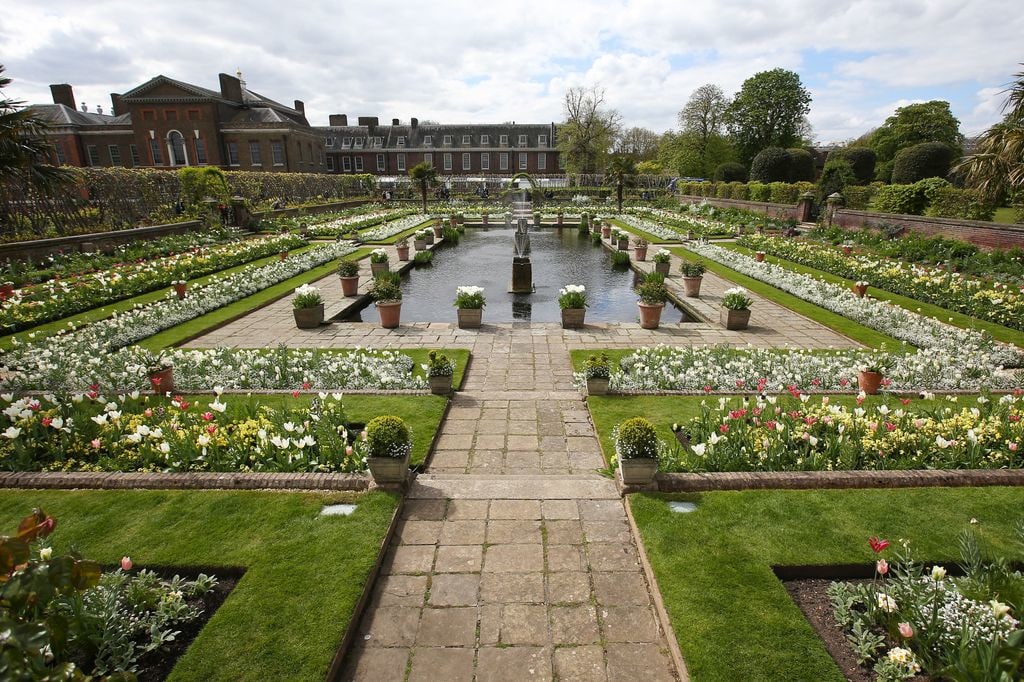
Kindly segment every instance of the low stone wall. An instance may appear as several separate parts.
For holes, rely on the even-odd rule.
[[[194,230],[201,229],[203,225],[202,221],[193,220],[184,222],[140,227],[114,231],[9,243],[0,245],[0,261],[12,261],[39,260],[59,251],[94,251],[140,240],[153,239],[174,234],[180,234]]]
[[[928,236],[939,236],[962,240],[983,248],[999,248],[1024,247],[1024,226],[1020,226],[988,222],[899,214],[889,214],[840,208],[836,210],[831,223],[846,228],[858,228],[863,227],[878,228],[884,224],[895,225]]]
[[[760,202],[688,195],[681,195],[679,200],[685,204],[704,203],[723,208],[735,208],[762,213],[772,217],[785,220],[790,219],[799,220],[798,205],[780,204],[765,202]]]
[[[919,470],[897,471],[823,471],[801,472],[745,472],[731,473],[719,472],[695,474],[671,473],[657,475],[656,483],[657,489],[663,492],[700,492],[722,490],[779,489],[791,490],[804,489],[900,488],[923,487],[1024,486],[1024,470],[990,470]]]
[[[0,488],[53,489],[218,489],[241,490],[276,489],[301,490],[333,490],[356,491],[366,490],[371,482],[368,476],[357,474],[305,473],[278,473],[202,472],[179,473],[57,472],[2,472],[0,476]]]

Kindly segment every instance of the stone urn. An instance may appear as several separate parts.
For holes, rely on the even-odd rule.
[[[173,287],[177,297],[180,300],[184,300],[187,295],[187,283],[184,282],[174,283]]]
[[[358,294],[359,276],[357,275],[352,277],[340,277],[344,297],[353,297]]]
[[[579,329],[584,327],[585,320],[586,308],[562,308],[561,313],[562,329]]]
[[[168,393],[173,393],[175,389],[173,375],[173,367],[167,367],[159,371],[149,373],[148,377],[151,385],[155,393],[161,394]]]
[[[387,261],[380,263],[375,263],[371,262],[371,275],[375,278],[381,274],[385,273],[389,271],[389,265]]]
[[[662,303],[653,305],[638,302],[640,317],[640,324],[642,329],[657,329],[660,324],[660,318],[665,305]]]
[[[401,301],[395,301],[393,302],[377,302],[376,306],[378,310],[380,318],[380,323],[382,328],[390,329],[397,328],[400,324]]]
[[[757,251],[755,254],[755,258],[756,262],[760,262],[758,263],[764,262],[766,253],[762,251]]]
[[[482,319],[482,308],[457,308],[458,322],[459,329],[477,329],[481,327]]]
[[[740,330],[747,329],[749,322],[751,312],[749,309],[741,310],[733,310],[725,308],[720,308],[720,323],[728,330]]]
[[[397,253],[399,261],[409,261],[409,256],[410,248],[408,244],[402,246],[396,246]]]
[[[431,393],[437,395],[447,395],[451,394],[452,390],[453,379],[452,375],[445,375],[443,376],[432,376],[428,377],[429,384]]]
[[[860,390],[869,395],[876,395],[878,392],[883,380],[883,376],[881,372],[861,371],[858,374],[858,386]]]
[[[586,379],[588,395],[606,395],[608,392],[610,379],[606,377],[602,378],[595,377]]]
[[[655,272],[659,273],[666,277],[668,277],[670,273],[670,262],[655,262]]]
[[[635,247],[634,252],[636,261],[646,261],[648,246],[644,245]]]
[[[653,481],[658,468],[658,460],[654,458],[634,458],[628,459],[620,458],[619,463],[619,473],[622,484],[630,486],[645,486],[649,484]]]
[[[692,277],[683,276],[682,279],[685,296],[692,298],[699,298],[702,280],[702,276]]]
[[[293,311],[296,327],[302,329],[314,329],[320,326],[324,319],[324,304],[308,308],[294,308]]]
[[[401,458],[385,457],[367,457],[367,464],[375,483],[382,485],[397,485],[404,484],[407,479],[409,471],[409,462],[411,455],[411,451]]]

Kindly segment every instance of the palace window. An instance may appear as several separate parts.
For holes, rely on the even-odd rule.
[[[261,150],[259,142],[249,142],[249,149],[251,165],[256,166],[262,166],[262,159]]]
[[[111,160],[111,164],[115,166],[121,166],[122,162],[120,153],[120,149],[118,145],[114,144],[108,146],[108,152]]]

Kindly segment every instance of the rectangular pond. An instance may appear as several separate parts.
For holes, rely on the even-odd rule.
[[[587,322],[632,322],[638,320],[637,298],[634,290],[635,274],[631,269],[613,269],[610,255],[602,246],[592,244],[589,235],[580,235],[576,226],[530,228],[531,258],[535,291],[531,294],[513,294],[508,291],[511,280],[515,229],[500,226],[467,227],[458,246],[436,249],[433,264],[412,269],[402,281],[403,299],[401,318],[403,322],[454,322],[456,315],[453,303],[457,286],[484,286],[487,304],[483,316],[484,323],[523,321],[544,322],[560,322],[559,291],[565,284],[584,284],[588,294]],[[669,303],[663,315],[663,322],[680,322],[683,314]],[[372,321],[376,314],[372,307],[362,311],[362,319]]]

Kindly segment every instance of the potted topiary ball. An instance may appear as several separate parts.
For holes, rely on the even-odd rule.
[[[428,363],[423,366],[427,374],[431,393],[439,395],[449,395],[452,391],[452,386],[454,370],[454,363],[445,355],[432,350],[428,354]]]
[[[374,300],[380,316],[380,321],[382,328],[390,329],[397,328],[400,322],[402,292],[400,285],[400,277],[398,273],[386,272],[375,278],[370,294]]]
[[[373,277],[377,277],[381,274],[389,271],[388,258],[388,254],[386,250],[382,248],[377,248],[370,252],[371,273]]]
[[[642,329],[657,329],[660,325],[660,318],[668,297],[668,292],[664,282],[664,277],[655,271],[647,274],[637,288],[639,298],[638,305],[640,312],[640,323]]]
[[[657,251],[652,258],[652,260],[655,264],[655,271],[666,277],[669,275],[671,254],[667,249],[662,248]]]
[[[604,395],[608,393],[610,378],[610,360],[607,353],[592,354],[584,363],[584,374],[587,385],[587,391],[589,395]]]
[[[408,470],[412,447],[411,430],[400,417],[389,415],[374,417],[366,426],[367,465],[375,482],[384,485],[404,484],[408,476]]]
[[[341,283],[344,296],[349,297],[356,296],[358,292],[359,276],[359,266],[358,261],[352,260],[342,260],[339,264],[338,269],[338,273]]]
[[[456,296],[454,304],[457,309],[458,321],[458,327],[462,329],[473,328],[480,328],[482,320],[482,311],[486,304],[484,287],[476,286],[459,286],[456,290]]]
[[[642,486],[652,483],[658,468],[659,456],[659,445],[655,426],[644,417],[634,417],[623,422],[617,426],[613,434],[616,454],[619,462],[619,474],[623,485]]]
[[[748,327],[750,316],[750,307],[752,300],[743,287],[734,287],[725,291],[721,304],[720,321],[728,330],[742,330]]]
[[[315,329],[323,323],[324,317],[324,307],[323,300],[318,288],[308,284],[304,284],[296,289],[293,301],[293,310],[296,326],[301,329]]]
[[[706,268],[702,261],[693,262],[685,261],[681,265],[681,270],[685,296],[695,298],[699,298],[702,278]]]

